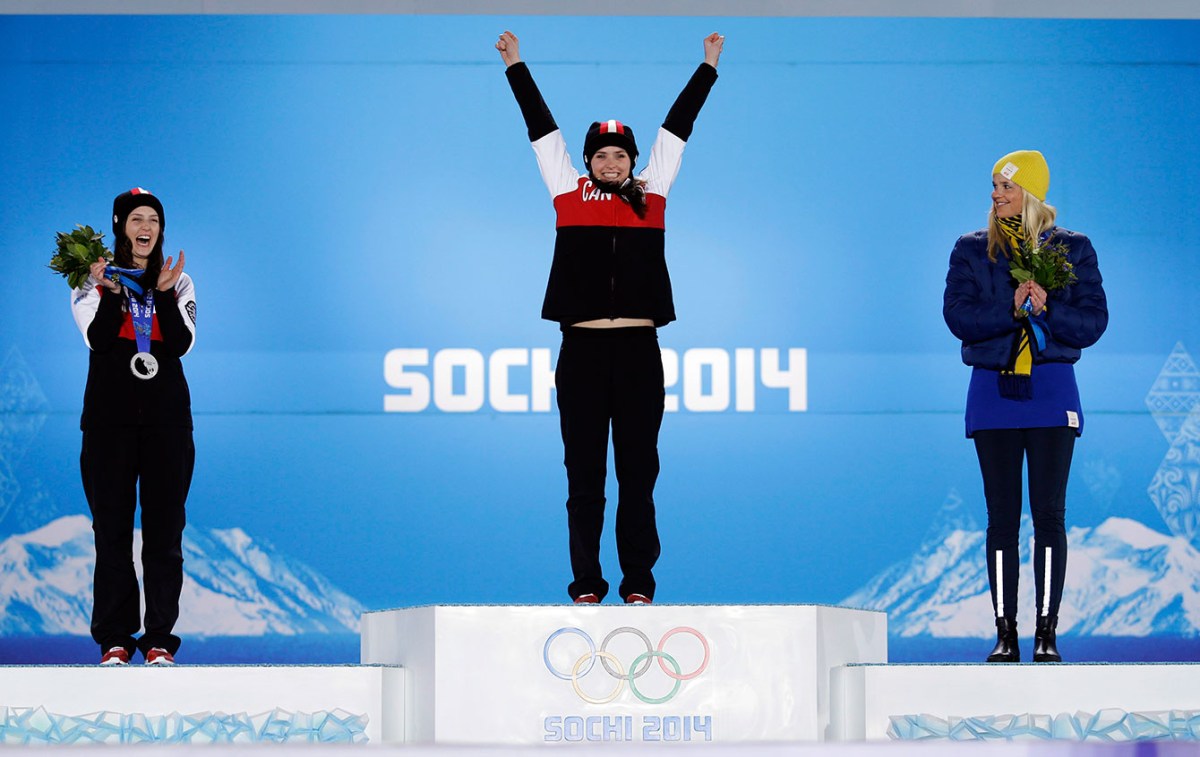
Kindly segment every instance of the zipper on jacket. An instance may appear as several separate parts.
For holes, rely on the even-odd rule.
[[[615,228],[612,234],[612,244],[610,264],[610,299],[609,316],[610,320],[616,318],[615,311],[615,274],[617,259],[617,236]]]

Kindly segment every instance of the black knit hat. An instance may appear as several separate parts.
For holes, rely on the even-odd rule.
[[[136,187],[117,196],[113,203],[113,232],[116,239],[121,239],[124,232],[124,226],[129,214],[138,207],[147,206],[156,210],[159,216],[160,230],[165,230],[165,214],[161,201],[147,190],[140,187]]]
[[[583,153],[585,162],[590,168],[590,158],[601,148],[607,146],[616,146],[622,148],[629,154],[631,161],[631,168],[636,161],[638,154],[638,150],[632,129],[618,120],[609,120],[601,122],[593,122],[589,128],[585,140]]]

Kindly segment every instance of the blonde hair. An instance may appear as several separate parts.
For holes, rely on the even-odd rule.
[[[1037,240],[1041,234],[1054,226],[1057,211],[1055,207],[1038,199],[1032,193],[1022,188],[1022,229],[1026,240]],[[996,262],[1000,254],[1009,258],[1009,244],[1007,236],[1000,229],[993,206],[988,213],[988,242],[987,247],[989,261]]]

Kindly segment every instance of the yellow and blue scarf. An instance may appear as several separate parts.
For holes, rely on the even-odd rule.
[[[1031,374],[1035,345],[1038,350],[1045,347],[1045,331],[1040,319],[1036,323],[1028,302],[1022,309],[1026,312],[1026,317],[1022,319],[1022,326],[1015,335],[1007,367],[999,373],[999,390],[1002,397],[1017,400],[1032,400],[1032,387]],[[1019,250],[1026,240],[1021,215],[1013,217],[996,219],[1010,251]]]

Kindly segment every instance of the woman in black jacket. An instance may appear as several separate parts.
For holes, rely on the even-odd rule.
[[[185,503],[192,477],[194,458],[189,390],[180,359],[192,349],[195,335],[195,294],[191,278],[184,271],[184,253],[180,251],[177,265],[162,255],[165,214],[159,198],[137,187],[116,197],[113,204],[114,259],[117,275],[104,259],[92,266],[89,282],[72,293],[72,313],[89,349],[89,367],[81,421],[83,440],[80,462],[83,486],[92,516],[96,553],[91,631],[106,666],[127,664],[139,648],[148,664],[172,664],[181,640],[171,632],[178,618],[182,576],[182,535],[185,523]],[[145,604],[144,635],[133,638],[143,624],[133,560],[134,516],[140,495]]]
[[[573,579],[567,590],[575,603],[599,603],[610,588],[603,577],[598,554],[604,518],[606,463],[610,423],[619,493],[615,539],[623,576],[618,592],[627,604],[650,604],[656,587],[652,571],[660,552],[652,491],[659,471],[657,440],[664,409],[664,381],[656,328],[676,319],[664,248],[665,204],[696,118],[713,84],[724,38],[714,33],[704,39],[705,58],[676,100],[656,136],[645,170],[633,176],[639,150],[631,127],[617,120],[595,121],[587,131],[582,152],[587,173],[581,174],[572,164],[565,141],[519,53],[517,37],[506,30],[496,42],[557,215],[555,249],[541,317],[558,322],[564,335],[555,376],[569,492],[567,506]]]
[[[988,228],[960,237],[951,254],[944,296],[944,317],[952,333],[962,341],[962,360],[973,368],[966,405],[966,435],[974,441],[982,473],[988,516],[986,544],[988,576],[996,619],[997,642],[987,662],[1016,662],[1020,659],[1016,627],[1023,461],[1027,461],[1030,506],[1034,527],[1034,566],[1037,618],[1033,659],[1038,662],[1061,662],[1056,643],[1057,620],[1066,569],[1065,497],[1074,441],[1083,431],[1083,416],[1073,368],[1083,349],[1095,343],[1105,331],[1109,317],[1095,251],[1085,235],[1055,226],[1056,209],[1045,202],[1050,172],[1041,152],[1024,150],[1007,154],[994,164]],[[1034,281],[1016,282],[1009,268],[1015,251],[1041,247],[1043,255],[1062,254],[1073,269],[1075,282],[1049,291]]]

